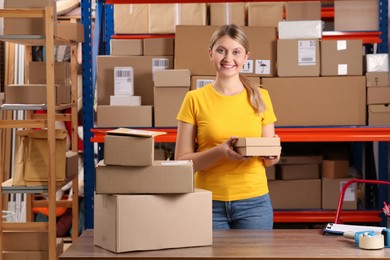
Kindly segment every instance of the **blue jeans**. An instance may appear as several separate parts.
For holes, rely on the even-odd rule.
[[[265,194],[265,195],[253,198],[241,200],[225,202],[226,201],[219,201],[213,200],[212,204],[213,210],[213,229],[262,229],[264,230],[273,228],[273,210],[269,194]]]

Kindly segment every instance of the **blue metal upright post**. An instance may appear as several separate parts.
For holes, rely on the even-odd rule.
[[[93,210],[94,180],[94,172],[90,170],[94,168],[94,152],[93,143],[89,142],[92,135],[91,130],[94,125],[94,112],[93,108],[94,98],[94,88],[92,76],[92,30],[91,4],[91,0],[81,0],[82,22],[84,26],[84,41],[82,47],[82,71],[83,105],[82,109],[83,131],[84,178],[84,194],[85,228],[92,228]]]

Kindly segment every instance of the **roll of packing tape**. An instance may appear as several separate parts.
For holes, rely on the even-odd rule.
[[[383,249],[384,247],[384,236],[381,234],[377,234],[373,236],[371,235],[363,235],[359,236],[359,248],[372,250],[375,249]]]

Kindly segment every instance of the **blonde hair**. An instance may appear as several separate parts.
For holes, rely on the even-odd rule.
[[[209,46],[210,50],[214,47],[215,43],[220,39],[225,36],[227,36],[234,40],[243,46],[247,54],[249,53],[249,42],[247,37],[241,28],[234,24],[226,25],[222,26],[212,34]],[[253,82],[243,75],[239,74],[240,80],[247,91],[249,95],[249,101],[254,110],[258,113],[263,113],[266,109],[265,103],[263,99],[259,90],[260,85]]]

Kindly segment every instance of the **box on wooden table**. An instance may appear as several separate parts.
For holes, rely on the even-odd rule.
[[[106,249],[117,253],[131,251],[155,250],[159,249],[189,247],[198,246],[207,246],[212,245],[212,195],[210,191],[196,189],[194,193],[178,194],[150,195],[95,195],[94,204],[94,244]]]
[[[193,165],[191,161],[174,160],[170,161],[155,161],[149,166],[139,166],[135,167],[129,166],[105,165],[103,161],[99,162],[96,168],[96,194],[155,194],[178,193],[189,193],[194,191],[193,182],[193,173],[194,175]]]

